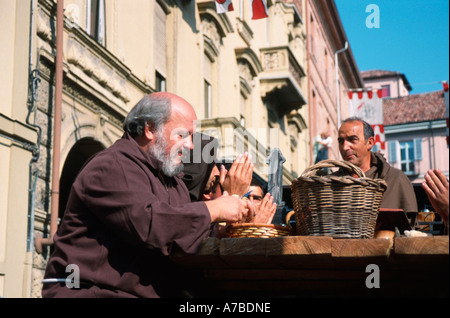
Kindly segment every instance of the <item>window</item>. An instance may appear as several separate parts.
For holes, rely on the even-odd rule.
[[[389,97],[391,96],[390,87],[390,85],[383,85],[382,87],[381,85],[382,94],[382,98]]]
[[[400,142],[400,162],[401,170],[407,174],[413,174],[414,172],[414,145],[413,141],[407,141],[405,142]]]
[[[100,44],[105,45],[106,44],[105,37],[105,0],[87,0],[86,4],[87,9],[86,32]]]
[[[204,84],[204,118],[211,118],[212,114],[213,92],[213,87],[212,85],[214,77],[213,74],[214,64],[213,62],[205,52],[204,57],[204,68],[203,72]]]
[[[315,28],[314,19],[312,15],[310,17],[310,31],[311,29],[310,38],[310,48],[309,48],[312,55],[313,57],[315,53],[315,42],[314,44]]]
[[[156,72],[155,89],[156,91],[161,92],[165,92],[166,90],[166,81],[165,77],[160,74],[161,73]]]
[[[157,74],[157,82],[158,80],[158,75],[164,79],[164,87],[165,85],[165,79],[167,75],[167,40],[166,31],[167,19],[167,15],[162,6],[158,2],[155,5],[154,36],[154,63]],[[158,83],[155,84],[158,85]]]
[[[247,99],[245,95],[241,92],[240,97],[240,123],[244,128],[246,124],[246,122],[245,117],[247,109]]]
[[[205,118],[210,118],[212,110],[211,111],[212,103],[212,92],[211,85],[209,82],[205,80],[204,83],[204,89],[205,107]]]
[[[243,0],[239,0],[239,18],[242,20],[244,20],[244,7]]]
[[[240,117],[240,121],[239,121],[241,125],[241,126],[245,127],[246,123],[245,118],[241,113]]]
[[[399,162],[400,168],[405,174],[416,174],[416,162],[423,159],[422,154],[422,141],[421,137],[416,139],[407,141],[389,141],[389,161],[392,163]],[[397,146],[398,144],[399,151],[397,151]]]

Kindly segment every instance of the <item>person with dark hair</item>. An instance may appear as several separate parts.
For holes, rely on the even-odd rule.
[[[184,163],[184,167],[182,179],[189,190],[191,201],[202,201],[206,199],[212,199],[215,197],[204,197],[205,194],[216,194],[218,190],[221,196],[221,190],[219,186],[219,180],[220,174],[218,168],[216,167],[218,143],[217,139],[202,133],[195,133],[193,137],[194,148],[189,153],[189,160]]]
[[[255,208],[255,214],[253,215],[251,214],[251,210],[248,217],[248,223],[256,223],[271,224],[276,211],[277,204],[272,200],[274,200],[273,196],[269,193],[264,194],[264,190],[262,186],[256,182],[252,182],[250,186],[249,190],[253,191],[249,194],[248,198],[252,203]]]
[[[192,106],[184,99],[169,93],[155,93],[144,97],[129,113],[124,122],[125,133],[113,145],[97,154],[87,162],[78,175],[72,187],[65,213],[54,239],[54,250],[47,264],[42,293],[43,297],[182,297],[183,272],[167,257],[175,250],[187,253],[195,253],[205,238],[209,236],[212,222],[238,222],[247,218],[249,204],[226,193],[214,200],[197,202],[191,202],[188,191],[180,176],[187,151],[193,148],[192,136],[195,130],[196,115]],[[76,281],[67,285],[67,278],[74,266],[78,266]]]
[[[338,139],[339,149],[343,159],[359,167],[365,173],[366,177],[377,179],[384,179],[388,185],[383,197],[380,208],[401,209],[405,212],[418,212],[415,193],[412,185],[409,179],[402,171],[391,166],[386,160],[382,154],[372,152],[371,150],[374,144],[374,132],[370,124],[357,117],[351,117],[343,121],[338,133]]]
[[[228,172],[223,164],[220,167],[220,171],[217,165],[217,151],[218,143],[216,139],[203,133],[195,133],[193,138],[194,142],[194,147],[190,152],[189,159],[184,165],[183,176],[182,178],[186,185],[190,193],[192,201],[207,201],[221,196],[225,191],[230,195],[242,196],[247,192],[251,182],[253,173],[253,164],[251,161],[251,156],[247,153],[240,155],[235,159]]]
[[[253,165],[251,161],[251,156],[247,153],[238,156],[233,162],[228,171],[222,163],[219,170],[217,166],[217,149],[218,145],[217,140],[210,136],[200,133],[196,133],[193,138],[194,142],[194,148],[190,152],[189,160],[184,166],[184,171],[183,179],[190,193],[191,201],[206,201],[214,199],[221,196],[223,192],[241,197],[249,191],[248,200],[250,201],[248,218],[244,222],[262,223],[270,224],[276,211],[276,203],[273,203],[273,198],[268,192],[264,197],[262,186],[252,183],[253,169]]]

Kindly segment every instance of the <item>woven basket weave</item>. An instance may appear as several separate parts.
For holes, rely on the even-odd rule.
[[[334,238],[373,238],[376,221],[383,194],[387,186],[385,180],[367,178],[360,168],[346,161],[332,160],[325,160],[306,169],[300,177],[292,182],[291,188],[297,235],[330,236]],[[339,168],[340,176],[336,172],[324,175],[317,174],[322,168]]]
[[[226,231],[226,237],[231,238],[255,237],[260,238],[266,238],[284,236],[288,236],[293,234],[293,228],[286,226],[280,226],[272,224],[246,223],[240,224],[232,224],[227,226]]]

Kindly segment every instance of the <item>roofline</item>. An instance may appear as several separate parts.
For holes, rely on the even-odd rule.
[[[387,78],[396,77],[400,76],[402,79],[404,83],[406,88],[410,91],[412,90],[412,87],[407,79],[405,73],[387,71],[385,72],[391,72],[391,74],[387,74],[376,76],[368,76],[363,78],[363,80],[366,79],[374,79]],[[382,71],[384,70],[380,70],[378,71]],[[368,72],[370,71],[365,71]],[[375,69],[374,71],[376,71]]]

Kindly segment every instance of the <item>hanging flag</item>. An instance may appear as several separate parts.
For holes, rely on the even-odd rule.
[[[371,125],[374,131],[374,140],[375,138],[374,145],[375,149],[372,150],[381,153],[385,153],[386,143],[385,139],[384,126],[383,124],[374,124],[376,125]]]
[[[266,2],[266,0],[250,0],[250,4],[252,15],[252,19],[258,19],[267,18],[268,16],[268,12]]]
[[[349,92],[350,108],[350,116],[355,116],[361,118],[372,125],[377,124],[383,124],[383,109],[382,98],[380,98],[380,94],[374,94],[370,91],[357,91],[356,94],[353,92]]]
[[[232,0],[215,0],[217,13],[219,13],[219,14],[231,11],[234,11]]]
[[[376,94],[373,94],[373,91],[357,91],[356,94],[351,91],[348,92],[350,104],[349,112],[351,117],[354,116],[359,117],[371,125],[374,130],[375,136],[375,144],[373,150],[382,153],[384,153],[386,149],[385,141],[384,128],[383,103],[382,94],[382,90],[378,90]]]

